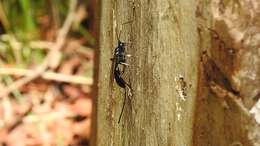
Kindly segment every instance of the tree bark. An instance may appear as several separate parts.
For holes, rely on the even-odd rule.
[[[231,39],[233,34],[245,32],[244,38],[248,41],[257,39],[255,31],[250,31],[256,27],[248,25],[248,32],[240,28],[239,19],[231,21],[238,18],[226,15],[238,1],[215,1],[193,0],[177,1],[156,0],[152,1],[147,0],[117,1],[108,0],[101,2],[100,41],[100,47],[97,53],[95,81],[96,81],[96,97],[93,116],[92,145],[101,146],[105,145],[122,146],[144,145],[201,146],[222,146],[259,145],[260,126],[249,112],[249,108],[256,103],[254,97],[258,95],[258,70],[259,62],[251,63],[247,60],[255,56],[258,48],[250,43],[244,44],[235,38]],[[117,123],[123,105],[124,91],[110,78],[112,74],[110,58],[113,56],[113,52],[117,45],[117,34],[121,34],[119,39],[124,42],[129,42],[125,50],[133,56],[126,62],[130,64],[123,76],[126,81],[131,83],[133,91],[133,96],[127,99],[121,123]],[[249,23],[244,22],[259,20],[244,15],[240,23],[244,24],[260,24],[255,22]],[[212,9],[220,12],[217,17],[223,15],[223,20],[214,20]],[[247,3],[242,3],[241,8],[245,14],[249,13]],[[245,73],[257,74],[253,79]],[[131,23],[123,25],[126,21]],[[237,44],[232,47],[233,42]],[[231,27],[232,22],[235,26]]]
[[[255,104],[255,100],[259,93],[259,73],[259,64],[257,57],[257,32],[253,31],[257,20],[248,8],[246,1],[239,7],[235,7],[239,1],[183,0],[157,0],[151,1],[147,0],[117,1],[108,0],[101,2],[100,48],[97,53],[96,88],[96,95],[93,124],[92,145],[103,146],[111,145],[116,146],[151,146],[155,145],[188,146],[222,146],[259,145],[260,127],[248,109]],[[123,105],[124,91],[110,78],[112,73],[110,60],[117,45],[117,34],[121,34],[119,39],[124,42],[128,42],[126,50],[133,58],[126,60],[130,65],[125,72],[123,78],[131,84],[134,96],[127,98],[121,123],[117,123]],[[225,15],[234,12],[228,9],[233,9],[237,8],[242,9],[233,13],[243,11],[243,15],[237,14],[233,17]],[[244,43],[243,39],[239,40],[235,34],[245,33],[243,37],[248,43]],[[239,23],[244,24],[250,29],[244,29]],[[125,22],[131,22],[124,25]]]
[[[259,73],[260,62],[252,58],[257,58],[256,47],[253,46],[258,43],[253,43],[257,31],[251,29],[256,27],[257,15],[258,10],[251,13],[251,7],[247,6],[252,4],[247,1],[221,1],[216,0],[210,1],[198,0],[197,15],[198,22],[202,22],[202,27],[199,28],[199,43],[201,50],[200,52],[205,52],[201,58],[199,80],[196,102],[196,111],[195,116],[193,141],[194,146],[249,146],[253,145],[257,146],[260,144],[259,135],[260,128],[250,111],[250,106],[254,105],[257,98],[258,91],[260,90],[259,85]],[[204,20],[212,20],[206,22]]]
[[[117,146],[173,145],[180,146],[187,146],[192,144],[193,125],[194,113],[194,103],[196,95],[198,75],[199,49],[198,40],[197,26],[195,14],[196,8],[196,4],[195,0],[187,0],[183,1],[175,0],[171,1],[165,0],[147,0],[119,1],[107,0],[101,2],[100,43],[100,49],[98,52],[98,74],[96,74],[97,87],[96,96],[97,94],[96,107],[94,113],[94,140],[93,145],[102,146],[112,145]],[[129,42],[125,50],[133,56],[126,61],[131,65],[126,70],[124,74],[124,79],[131,82],[133,93],[132,98],[127,98],[124,112],[120,124],[117,123],[123,104],[124,94],[122,89],[114,82],[110,82],[111,68],[112,63],[110,59],[117,44],[117,35],[120,31],[122,27],[120,41]],[[123,22],[133,21],[122,26]]]

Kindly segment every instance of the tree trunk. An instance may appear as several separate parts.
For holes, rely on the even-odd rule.
[[[101,13],[101,17],[99,63],[99,71],[97,76],[98,88],[97,94],[96,121],[95,145],[100,146],[112,145],[115,146],[130,146],[137,145],[141,146],[166,145],[187,146],[192,144],[192,133],[194,109],[194,104],[197,86],[198,64],[198,44],[197,27],[195,15],[196,4],[194,0],[174,1],[157,0],[153,1],[146,0],[142,1],[116,1],[108,0],[102,2]],[[122,28],[120,40],[129,43],[125,50],[133,56],[126,61],[131,65],[126,70],[124,74],[124,79],[131,82],[133,93],[132,98],[127,98],[124,112],[120,124],[117,123],[123,104],[124,94],[122,89],[114,82],[110,82],[111,68],[112,63],[110,59],[117,44],[117,39],[116,34],[120,32],[120,27]],[[120,24],[130,21],[130,23],[123,25]]]
[[[260,143],[260,127],[253,116],[250,112],[251,107],[255,104],[260,95],[259,90],[260,76],[259,71],[260,67],[259,54],[255,53],[258,48],[254,46],[260,44],[256,39],[257,30],[252,31],[259,23],[257,11],[259,11],[260,2],[252,4],[255,8],[258,3],[258,10],[253,12],[251,7],[252,3],[244,0],[234,1],[214,0],[210,1],[198,0],[197,18],[201,23],[204,19],[204,27],[200,27],[199,31],[201,52],[207,52],[202,57],[200,66],[200,70],[196,108],[194,128],[194,135],[193,140],[195,146],[258,146]],[[211,19],[211,24],[206,24],[205,21]]]
[[[224,29],[212,20],[210,1],[198,0],[174,0],[170,1],[162,0],[143,0],[121,1],[106,0],[101,2],[100,45],[97,55],[95,78],[96,82],[96,99],[94,105],[92,139],[92,145],[103,146],[159,146],[237,146],[244,145],[249,146],[253,143],[249,137],[248,131],[258,127],[240,100],[231,80],[234,67],[239,59],[235,57],[232,49],[218,47],[224,44],[220,37],[216,41],[215,29],[226,33]],[[117,46],[117,35],[120,40],[127,43],[126,52],[133,56],[126,61],[131,65],[125,71],[123,78],[130,83],[133,90],[133,96],[126,98],[126,105],[120,124],[118,122],[124,99],[124,90],[117,85],[115,81],[111,80],[112,70],[112,63],[109,59],[113,57],[114,50]],[[257,138],[253,132],[251,139]]]

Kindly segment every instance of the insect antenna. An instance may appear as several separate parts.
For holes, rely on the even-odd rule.
[[[120,40],[121,33],[122,31],[122,27],[127,24],[131,23],[135,20],[132,20],[125,22],[120,25],[120,30],[118,35],[117,31],[116,30],[116,34],[118,42],[122,42]],[[128,43],[127,42],[127,44],[128,44]]]

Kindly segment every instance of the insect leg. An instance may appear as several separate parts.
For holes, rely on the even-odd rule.
[[[133,92],[131,85],[130,78],[128,83],[126,83],[126,88],[128,88],[128,92],[127,96],[128,98],[129,96],[130,100],[133,95],[132,90]]]
[[[129,54],[124,55],[127,57],[133,57],[131,56],[133,55]]]
[[[121,110],[120,117],[119,115],[118,125],[120,123],[121,117],[122,117],[125,105],[127,94],[127,92],[125,88],[124,87],[125,93],[125,98],[124,96],[123,106]]]
[[[122,62],[123,63],[119,63],[122,64],[124,66],[129,66],[129,64]]]
[[[122,74],[124,74],[126,67],[130,65],[126,63],[121,63],[119,64],[123,65]]]

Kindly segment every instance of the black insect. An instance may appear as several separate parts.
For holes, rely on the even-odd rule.
[[[131,55],[125,53],[125,44],[127,43],[121,42],[119,39],[118,42],[118,46],[115,48],[114,53],[114,58],[112,59],[114,62],[114,69],[113,67],[114,73],[114,78],[116,82],[120,87],[125,88],[128,86],[131,86],[120,76],[124,73],[125,67],[129,65],[129,64],[126,63],[126,57],[130,57]],[[123,71],[120,70],[120,66],[118,65],[123,65]]]
[[[126,57],[130,57],[132,55],[126,54],[125,50],[126,44],[125,42],[120,41],[119,36],[117,36],[118,42],[118,46],[115,48],[113,58],[110,59],[113,61],[113,77],[115,80],[118,86],[124,89],[125,91],[125,95],[123,105],[118,122],[119,124],[123,113],[124,108],[126,99],[126,97],[132,96],[132,89],[130,84],[125,81],[122,77],[122,75],[124,72],[126,67],[130,65],[126,63]],[[120,66],[124,67],[122,68],[124,69],[120,70]]]

